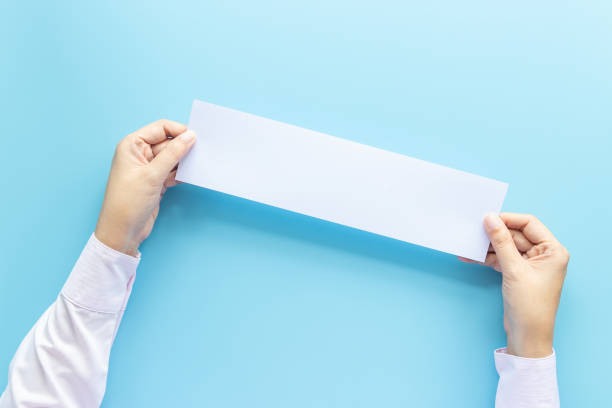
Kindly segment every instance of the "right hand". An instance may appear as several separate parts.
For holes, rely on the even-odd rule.
[[[168,188],[178,184],[175,178],[177,164],[195,144],[195,134],[182,124],[163,119],[146,126],[123,139],[116,148],[108,181],[104,200],[95,232],[96,237],[104,244],[116,250],[137,257],[139,244],[150,235],[159,210],[160,199]]]
[[[504,326],[507,336],[507,353],[523,357],[536,358],[550,356],[552,352],[555,319],[569,260],[569,253],[543,224],[535,216],[503,212],[500,216],[488,215],[484,220],[485,229],[491,241],[490,251],[483,264],[492,267],[503,274],[502,289],[504,312]]]

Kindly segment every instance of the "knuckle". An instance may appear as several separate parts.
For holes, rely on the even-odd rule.
[[[119,141],[116,146],[115,151],[117,153],[122,151],[126,149],[129,144],[130,139],[131,141],[132,135],[128,135],[128,136]]]
[[[564,264],[568,264],[570,259],[570,252],[563,246],[561,246],[560,251],[560,258]]]
[[[162,118],[155,121],[154,124],[161,127],[168,122],[168,119],[164,118]]]
[[[132,144],[138,148],[142,148],[148,145],[148,143],[140,137],[135,136],[133,139]]]
[[[151,133],[155,135],[164,133],[163,124],[158,122],[154,122],[150,127],[149,129],[149,133]]]
[[[504,246],[508,244],[512,239],[510,233],[507,231],[502,231],[504,230],[500,231],[499,231],[491,237],[492,244],[497,247]]]

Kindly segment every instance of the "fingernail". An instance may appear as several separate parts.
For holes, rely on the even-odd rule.
[[[181,134],[176,138],[178,138],[187,143],[188,143],[192,142],[195,138],[195,132],[191,131],[193,130],[189,130]]]
[[[495,214],[490,214],[485,217],[485,228],[490,231],[500,229],[503,225],[503,223],[499,216]]]

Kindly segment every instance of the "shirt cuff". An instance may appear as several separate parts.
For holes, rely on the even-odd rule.
[[[556,370],[556,355],[554,350],[550,356],[542,358],[526,358],[508,354],[506,348],[495,349],[494,356],[496,369],[500,377],[497,394],[496,403],[496,408],[513,407],[559,407],[559,399]]]
[[[135,257],[119,252],[103,244],[92,234],[83,250],[61,292],[63,296],[76,305],[93,311],[107,313],[117,313],[123,309],[131,288],[140,259],[140,254]]]

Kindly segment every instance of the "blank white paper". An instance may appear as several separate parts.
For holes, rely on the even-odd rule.
[[[193,104],[188,127],[197,133],[197,143],[180,164],[176,176],[177,180],[329,221],[479,261],[484,261],[489,243],[482,224],[486,214],[500,212],[508,185],[498,181],[295,126],[196,100]]]

